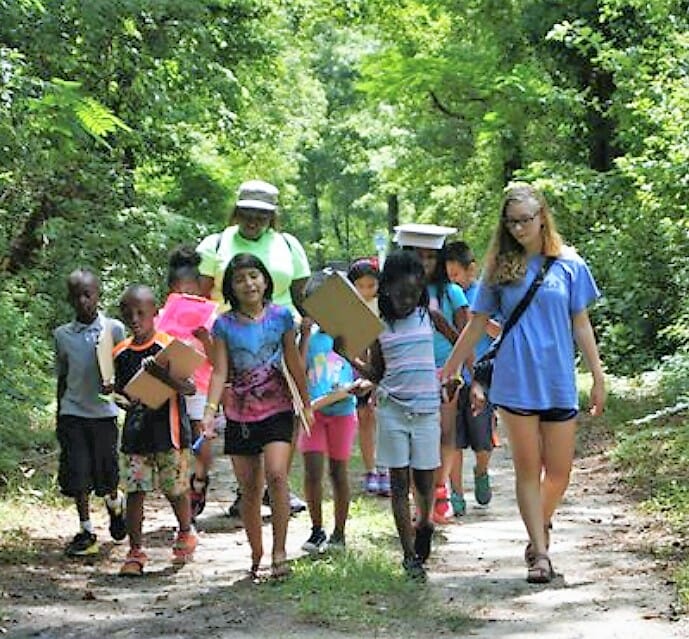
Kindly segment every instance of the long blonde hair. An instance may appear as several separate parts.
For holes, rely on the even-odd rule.
[[[513,236],[506,223],[506,212],[509,205],[513,203],[524,203],[528,205],[532,214],[540,214],[541,220],[541,233],[543,242],[542,255],[556,257],[561,253],[563,242],[557,230],[552,214],[542,193],[528,183],[514,183],[505,190],[505,197],[502,205],[500,218],[484,261],[484,278],[490,284],[503,284],[512,282],[522,279],[526,273],[526,253],[524,248]]]

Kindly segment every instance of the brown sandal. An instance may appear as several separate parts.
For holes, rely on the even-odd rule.
[[[527,581],[528,583],[537,584],[543,584],[550,583],[555,576],[551,561],[547,554],[538,554],[534,556],[533,561],[528,565]]]
[[[527,565],[528,566],[532,564],[536,555],[531,541],[529,541],[526,546],[524,553],[524,558]],[[550,546],[550,530],[552,530],[552,523],[549,523],[544,526],[545,540],[546,550],[549,550]]]
[[[288,577],[291,573],[291,568],[289,563],[286,557],[284,558],[273,562],[271,566],[271,577],[277,580],[282,579]]]

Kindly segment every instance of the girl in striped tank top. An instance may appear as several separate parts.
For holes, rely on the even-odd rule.
[[[423,580],[426,576],[423,564],[430,554],[433,525],[430,519],[433,504],[434,472],[440,465],[440,432],[439,423],[440,389],[436,373],[433,345],[433,331],[428,307],[429,301],[422,264],[412,251],[395,251],[386,259],[380,280],[379,297],[380,314],[386,328],[371,348],[369,364],[361,371],[379,385],[376,391],[377,445],[377,463],[390,469],[392,510],[404,555],[403,568],[410,578]],[[408,495],[410,488],[410,470],[417,493],[418,513],[416,524],[412,526]]]

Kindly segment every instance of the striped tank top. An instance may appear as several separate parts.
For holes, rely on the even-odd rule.
[[[385,372],[379,384],[379,393],[402,406],[411,412],[420,413],[436,413],[440,406],[440,391],[435,364],[433,342],[433,331],[429,314],[420,307],[407,317],[397,321],[391,326],[386,322],[386,327],[379,337],[385,365]]]

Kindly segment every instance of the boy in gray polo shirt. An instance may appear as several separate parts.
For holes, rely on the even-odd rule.
[[[111,329],[113,344],[122,341],[126,335],[122,323],[107,318],[97,310],[100,294],[100,283],[98,277],[88,270],[74,270],[67,279],[68,299],[75,312],[74,320],[57,328],[54,333],[57,382],[57,437],[60,445],[59,482],[63,494],[74,498],[80,521],[80,529],[66,548],[66,554],[73,556],[91,555],[98,552],[98,545],[90,518],[89,498],[92,491],[98,496],[103,497],[110,517],[110,533],[114,540],[122,540],[126,535],[124,512],[124,497],[118,490],[119,479],[117,446],[118,434],[116,421],[118,412],[116,405],[99,397],[104,390],[96,353],[96,346],[103,330]]]

